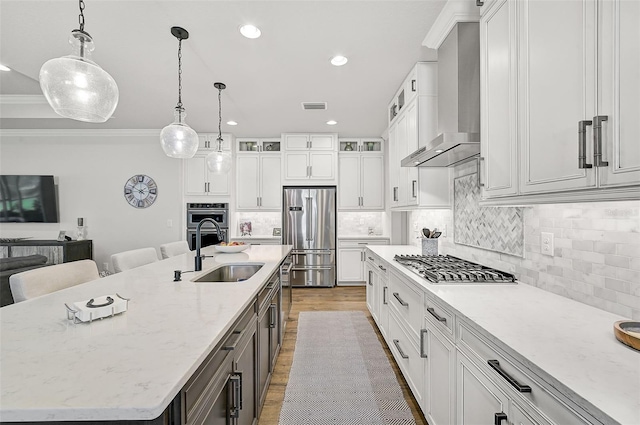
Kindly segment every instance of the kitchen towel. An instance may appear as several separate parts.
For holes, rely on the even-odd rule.
[[[381,424],[416,425],[412,413],[406,402],[393,370],[376,334],[364,313],[360,311],[316,312],[301,312],[299,316],[297,338],[292,365],[279,420],[279,425],[328,424]]]

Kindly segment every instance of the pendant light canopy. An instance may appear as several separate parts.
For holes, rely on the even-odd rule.
[[[79,0],[79,22],[80,28],[72,31],[69,42],[72,46],[72,55],[49,60],[42,67],[39,75],[40,85],[46,99],[56,113],[64,117],[84,122],[101,123],[107,121],[112,115],[118,103],[119,93],[115,80],[97,64],[90,59],[90,54],[94,49],[93,41],[90,35],[84,31],[84,0]]]
[[[214,83],[214,87],[218,89],[219,111],[219,132],[217,140],[218,145],[217,150],[209,154],[206,158],[207,165],[210,171],[215,174],[226,174],[231,170],[232,162],[231,154],[228,152],[222,152],[222,146],[223,140],[221,134],[221,91],[226,88],[226,84],[219,82]]]
[[[167,156],[175,158],[192,158],[195,154],[199,146],[199,142],[197,133],[185,123],[186,114],[181,100],[182,80],[182,72],[181,63],[182,55],[181,48],[182,40],[188,39],[189,35],[188,31],[180,27],[171,27],[171,33],[179,40],[178,53],[178,102],[174,114],[175,118],[173,123],[163,128],[160,135],[160,140],[162,148]]]

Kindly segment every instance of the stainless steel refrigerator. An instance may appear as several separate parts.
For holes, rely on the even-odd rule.
[[[310,286],[331,287],[335,286],[336,280],[336,190],[335,186],[318,187],[283,187],[283,233],[282,238],[283,244],[293,245],[292,255],[293,261],[290,277],[292,286]]]

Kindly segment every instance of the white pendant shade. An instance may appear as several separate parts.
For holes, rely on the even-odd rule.
[[[69,39],[73,47],[73,55],[48,60],[41,68],[39,78],[42,91],[48,102],[56,113],[64,117],[80,121],[96,123],[106,122],[115,111],[119,97],[119,92],[115,80],[105,71],[88,57],[94,47],[91,37],[87,34],[74,31]]]
[[[198,134],[190,127],[186,124],[185,119],[186,113],[182,110],[176,108],[175,115],[175,119],[173,123],[163,128],[160,137],[161,145],[166,155],[170,157],[184,159],[193,157],[197,151],[199,144]]]
[[[231,169],[232,165],[232,160],[230,152],[219,151],[215,151],[206,156],[206,160],[207,166],[211,173],[220,175],[229,173]]]

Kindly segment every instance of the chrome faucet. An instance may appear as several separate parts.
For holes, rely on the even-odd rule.
[[[194,266],[195,271],[202,271],[202,261],[205,256],[201,256],[200,252],[201,250],[201,227],[205,222],[209,222],[213,224],[216,228],[218,238],[224,240],[225,234],[221,229],[219,225],[214,219],[210,218],[205,218],[199,222],[196,228],[196,245],[195,268]]]

